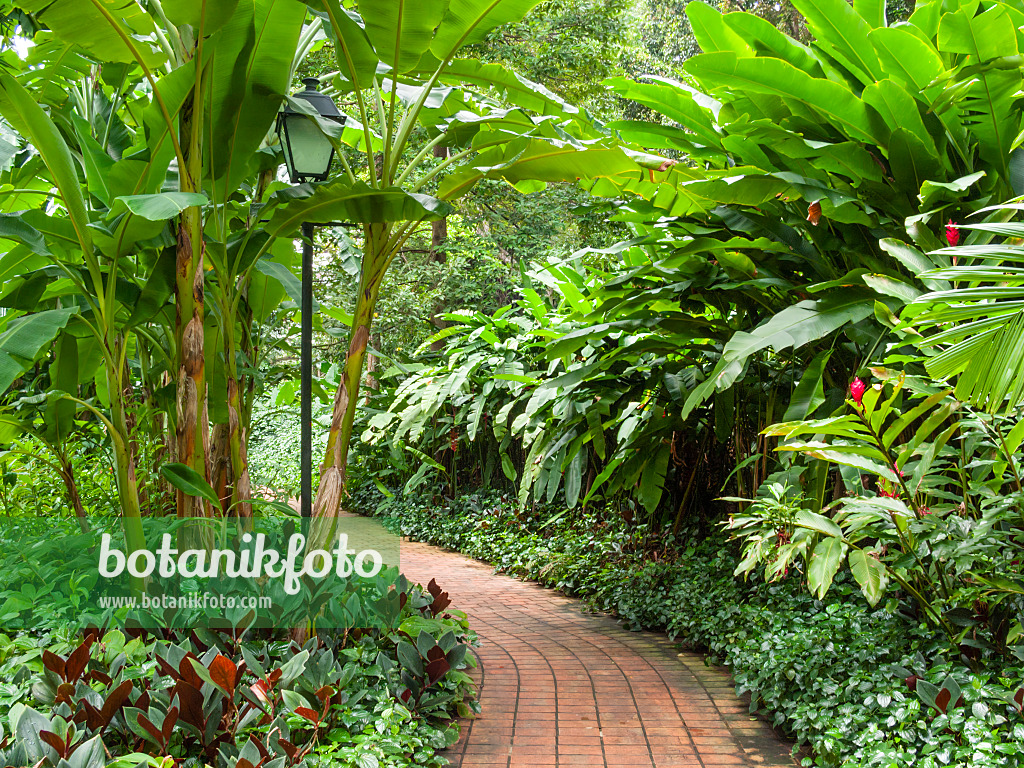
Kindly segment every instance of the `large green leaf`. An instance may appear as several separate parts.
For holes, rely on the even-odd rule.
[[[741,56],[752,56],[754,52],[744,39],[726,24],[721,13],[703,2],[686,4],[686,12],[694,35],[703,52],[731,51]]]
[[[278,280],[253,270],[250,274],[248,288],[246,292],[246,301],[256,319],[262,321],[281,304],[286,295],[286,291]]]
[[[876,51],[888,76],[898,78],[909,85],[913,86],[920,92],[924,92],[945,70],[941,57],[932,45],[903,28],[884,28],[873,30],[868,36]]]
[[[288,266],[277,261],[264,258],[256,262],[255,267],[256,271],[278,282],[283,289],[296,304],[301,304],[301,283]],[[313,312],[319,311],[319,303],[314,299],[311,307]]]
[[[812,593],[816,594],[818,599],[822,599],[828,591],[846,553],[847,545],[839,538],[830,536],[823,539],[815,546],[808,564],[808,585]]]
[[[454,59],[445,69],[441,79],[446,82],[478,86],[484,89],[493,89],[510,103],[542,115],[579,114],[578,108],[566,102],[541,84],[529,81],[500,63],[485,63],[473,58]]]
[[[907,89],[891,79],[885,79],[866,86],[861,95],[863,101],[874,108],[881,116],[890,130],[904,129],[911,133],[927,150],[933,165],[939,165],[940,159],[934,141],[925,126],[918,108],[918,103]]]
[[[303,222],[324,223],[335,221],[366,224],[405,221],[427,221],[441,219],[450,211],[447,205],[433,197],[411,193],[399,188],[375,189],[361,181],[352,185],[341,182],[317,187],[315,191],[307,185],[278,194],[285,202],[276,208],[267,227],[267,232],[273,236],[286,236],[295,233]]]
[[[825,367],[833,351],[827,350],[816,355],[806,369],[793,393],[788,407],[783,418],[783,422],[799,421],[807,419],[825,400],[822,381]]]
[[[190,25],[197,33],[201,30],[204,35],[211,35],[223,26],[231,18],[239,4],[239,0],[172,0],[164,5],[169,20],[176,25]]]
[[[62,333],[55,346],[53,362],[49,365],[50,387],[55,390],[76,395],[79,375],[78,339],[68,333]],[[46,406],[46,429],[52,441],[59,443],[63,442],[73,430],[78,404],[64,397],[58,398],[51,397]]]
[[[429,52],[435,31],[445,14],[446,0],[362,0],[356,5],[365,25],[365,32],[381,61],[390,66],[395,73],[401,74],[416,68],[424,54]]]
[[[853,5],[855,12],[868,23],[871,28],[881,28],[886,26],[886,5],[885,0],[854,0]]]
[[[172,135],[176,136],[179,128],[179,115],[189,99],[193,97],[198,59],[192,59],[157,79],[157,91],[162,99],[152,101],[143,111],[146,145],[140,152],[134,153],[115,164],[109,183],[114,195],[135,194],[158,191],[163,188],[173,150]],[[204,45],[202,67],[207,66],[217,47],[214,43]],[[167,109],[167,121],[163,107]]]
[[[357,91],[367,87],[375,76],[380,60],[366,34],[362,18],[354,12],[342,7],[339,0],[306,0],[308,5],[326,17],[325,30],[333,41],[335,46],[339,72]]]
[[[1018,54],[1016,31],[1014,24],[1007,10],[1000,4],[995,4],[985,12],[976,16],[964,9],[944,14],[939,25],[937,42],[939,50],[943,52],[969,54],[981,61]]]
[[[454,56],[455,52],[465,45],[482,41],[490,31],[502,25],[520,20],[542,0],[449,0],[442,20],[430,44],[430,49],[434,56],[443,61]]]
[[[6,239],[22,243],[33,253],[43,256],[51,255],[41,232],[26,222],[20,214],[0,214],[0,239]]]
[[[574,509],[578,501],[582,483],[582,477],[587,464],[588,450],[584,447],[580,447],[574,454],[564,475],[566,504],[569,509]]]
[[[93,247],[89,226],[89,219],[71,152],[56,126],[31,95],[21,84],[7,73],[0,72],[0,112],[7,121],[37,149],[50,172],[54,183],[61,195],[63,203],[73,224],[79,245],[86,255],[91,255]]]
[[[160,469],[160,474],[173,486],[187,495],[203,498],[208,501],[217,508],[221,502],[212,486],[194,469],[185,464],[179,463],[166,463]]]
[[[784,61],[765,57],[741,58],[730,52],[697,55],[686,62],[685,69],[713,92],[717,89],[728,88],[766,94],[807,104],[847,135],[873,144],[878,142],[866,105],[844,85],[827,79],[813,77]],[[844,6],[843,0],[835,0]]]
[[[134,0],[21,0],[19,6],[36,14],[36,18],[62,40],[79,46],[100,61],[134,63],[137,55],[150,67],[154,68],[166,61],[158,48],[146,41],[147,37],[154,39],[154,23],[144,9]]]
[[[111,203],[111,192],[108,184],[108,180],[115,161],[108,152],[104,150],[96,139],[91,134],[92,129],[88,122],[76,115],[74,122],[85,172],[88,191],[108,207]]]
[[[813,76],[822,76],[823,72],[820,61],[808,47],[786,35],[770,22],[753,14],[745,12],[732,12],[724,15],[725,22],[760,53],[766,53],[786,61]]]
[[[932,258],[922,253],[915,248],[901,241],[889,238],[878,241],[880,247],[910,271],[913,275],[918,276],[935,269],[939,264]],[[922,283],[931,290],[945,290],[949,288],[949,283],[944,280],[938,280],[933,278],[921,277]]]
[[[639,482],[639,497],[646,510],[651,513],[657,509],[664,491],[665,481],[671,450],[669,446],[662,444],[654,456],[645,463]]]
[[[846,324],[859,321],[873,314],[873,295],[854,290],[847,290],[838,295],[817,301],[811,300],[803,301],[780,312],[753,331],[736,333],[725,346],[721,359],[707,380],[694,389],[682,410],[684,418],[716,389],[720,391],[732,385],[740,374],[747,358],[759,351],[770,347],[777,352],[789,347],[798,348],[810,342],[827,336]]]
[[[122,196],[117,198],[111,212],[112,216],[126,209],[134,214],[150,221],[165,221],[178,216],[181,212],[190,207],[206,205],[209,201],[203,193],[166,192],[146,195]]]
[[[796,519],[796,523],[802,527],[809,529],[832,538],[842,539],[842,531],[836,523],[826,516],[806,510],[802,510],[797,513]]]
[[[172,306],[168,303],[174,291],[176,264],[176,254],[174,249],[168,247],[160,253],[155,264],[149,271],[149,275],[129,318],[126,325],[130,327],[150,321],[162,311]]]
[[[617,94],[652,108],[672,119],[706,146],[720,147],[722,137],[715,129],[709,114],[710,110],[715,110],[722,105],[708,97],[693,93],[682,84],[657,78],[652,83],[639,83],[627,78],[612,78],[605,81]]]
[[[453,199],[467,193],[481,178],[502,178],[513,184],[521,183],[550,182],[603,178],[634,178],[644,170],[639,160],[646,159],[634,157],[612,143],[583,145],[568,141],[520,139],[506,142],[478,155],[473,166],[465,166],[444,179],[437,192],[439,199]],[[487,141],[483,132],[477,141]]]
[[[874,49],[867,38],[872,26],[845,0],[793,0],[793,4],[803,15],[818,44],[830,50],[856,73],[865,84],[882,79],[884,75]],[[877,11],[873,11],[875,26],[879,26]],[[859,7],[863,8],[866,3],[862,2]]]
[[[253,154],[260,146],[273,124],[283,96],[289,90],[291,66],[306,10],[304,6],[294,0],[257,0],[244,3],[216,36],[209,90],[212,135],[208,149],[218,202],[226,201],[245,175]]]
[[[875,606],[884,596],[888,579],[886,567],[870,553],[863,550],[855,549],[849,553],[848,558],[851,570],[862,590],[870,605]]]
[[[851,467],[877,475],[891,482],[897,482],[897,478],[892,468],[864,456],[862,452],[873,451],[877,453],[874,449],[865,449],[858,446],[847,446],[836,444],[830,447],[811,448],[804,445],[798,447],[802,452],[819,459]],[[780,450],[786,449],[790,446],[782,446]]]
[[[47,310],[13,320],[8,328],[0,337],[0,389],[6,390],[12,382],[30,368],[41,351],[51,343],[56,336],[78,310],[73,308]]]
[[[39,271],[3,284],[0,300],[0,307],[32,311],[38,309],[39,301],[48,287],[53,281],[51,276],[45,271]]]

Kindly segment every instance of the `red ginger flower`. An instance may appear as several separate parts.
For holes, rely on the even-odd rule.
[[[951,220],[949,220],[945,228],[945,236],[950,247],[954,247],[957,246],[960,240],[960,231],[957,225]]]
[[[862,405],[862,399],[867,387],[866,383],[858,377],[853,380],[850,386],[850,394],[855,403],[859,406]]]

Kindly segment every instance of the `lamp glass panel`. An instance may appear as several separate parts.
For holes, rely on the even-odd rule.
[[[300,115],[286,117],[284,126],[287,136],[284,146],[285,158],[293,181],[303,178],[324,176],[328,172],[333,152],[333,147],[328,139],[312,121]]]

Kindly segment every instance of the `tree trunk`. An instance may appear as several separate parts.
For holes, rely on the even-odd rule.
[[[442,249],[448,237],[447,216],[431,223],[431,261],[436,263],[443,264],[447,262],[447,255]],[[438,316],[443,309],[443,305],[436,305],[430,318],[431,323],[442,331],[448,324]],[[434,149],[434,156],[442,159],[448,156],[448,148],[437,145]],[[436,341],[431,344],[432,351],[438,351],[444,348],[445,341]]]
[[[79,525],[83,533],[88,533],[90,529],[88,523],[86,514],[80,496],[74,474],[73,466],[66,456],[62,455],[59,458],[61,469],[60,474],[66,490],[69,502],[73,509]]]
[[[229,418],[227,439],[230,453],[231,482],[230,495],[230,503],[233,509],[232,514],[247,518],[252,517],[252,505],[248,500],[252,498],[252,494],[247,453],[247,432],[242,422],[240,388],[233,372],[228,381],[228,402]]]
[[[204,322],[204,258],[201,215],[198,208],[190,207],[181,212],[178,225],[175,292],[176,304],[177,376],[177,427],[176,431],[177,459],[194,470],[206,481],[210,478],[209,453],[209,430],[207,420],[207,388],[205,378]],[[181,109],[179,133],[187,167],[179,169],[179,187],[182,192],[197,192],[201,176],[201,160],[200,140],[202,129],[201,100],[195,90]],[[180,489],[177,493],[177,511],[179,517],[208,517],[207,505],[200,497],[187,496]]]
[[[368,407],[371,397],[371,390],[377,390],[379,386],[377,381],[373,374],[377,368],[377,356],[371,353],[367,354],[365,385],[367,391],[364,402]],[[379,342],[379,336],[370,336],[369,347],[375,347]]]
[[[114,458],[115,474],[125,536],[127,555],[145,547],[145,538],[142,526],[136,469],[129,448],[129,436],[125,412],[123,371],[118,367],[107,364],[106,368],[107,384],[110,400],[110,435]],[[122,337],[109,335],[106,339],[110,360],[119,360],[121,347],[125,342]],[[132,577],[133,590],[142,591],[142,580]]]
[[[321,469],[320,482],[313,505],[314,526],[310,529],[310,542],[325,543],[334,539],[334,519],[338,513],[346,482],[346,466],[355,413],[358,402],[358,392],[378,293],[388,260],[387,245],[392,229],[392,224],[377,224],[366,227],[366,242],[349,346],[342,377],[336,393],[325,459]]]
[[[122,375],[122,396],[125,412],[125,423],[127,434],[129,457],[133,467],[138,467],[140,463],[139,456],[139,443],[137,437],[138,424],[137,409],[138,403],[136,398],[128,364],[126,360]],[[139,489],[140,510],[145,508],[146,493],[145,488],[147,483],[143,482]]]
[[[221,502],[220,514],[226,514],[231,498],[231,465],[229,441],[229,428],[227,424],[218,423],[213,426],[211,437],[211,484]]]

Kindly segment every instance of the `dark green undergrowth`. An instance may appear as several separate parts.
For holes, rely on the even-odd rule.
[[[457,719],[480,712],[470,671],[476,664],[470,648],[478,643],[467,616],[452,605],[447,593],[433,580],[425,587],[413,584],[392,569],[372,580],[365,592],[349,594],[347,606],[358,600],[374,619],[364,628],[324,629],[300,644],[282,622],[276,629],[250,627],[253,615],[242,615],[234,629],[212,630],[200,621],[194,629],[94,630],[83,606],[96,581],[84,565],[70,581],[55,576],[68,571],[54,565],[64,550],[86,562],[92,556],[74,519],[25,516],[0,529],[0,715],[0,765],[40,768],[169,768],[173,765],[215,768],[440,768],[449,762],[442,752],[459,738]],[[123,610],[109,626],[131,625]]]
[[[875,610],[868,607],[855,583],[844,573],[824,601],[811,597],[796,570],[773,584],[754,577],[746,583],[732,576],[738,560],[735,546],[716,535],[696,543],[656,536],[646,528],[595,515],[563,517],[556,508],[518,513],[511,500],[498,494],[477,493],[439,504],[418,496],[384,499],[374,487],[354,490],[355,508],[381,517],[395,532],[459,551],[494,564],[500,571],[539,582],[583,599],[592,609],[614,613],[630,629],[664,629],[683,645],[706,652],[710,661],[729,666],[740,694],[750,693],[752,711],[762,711],[778,729],[814,751],[803,764],[852,768],[967,766],[974,768],[1024,765],[1024,718],[1021,714],[1022,667],[980,661],[975,670],[954,659],[942,637],[903,615],[903,606],[895,600]]]

